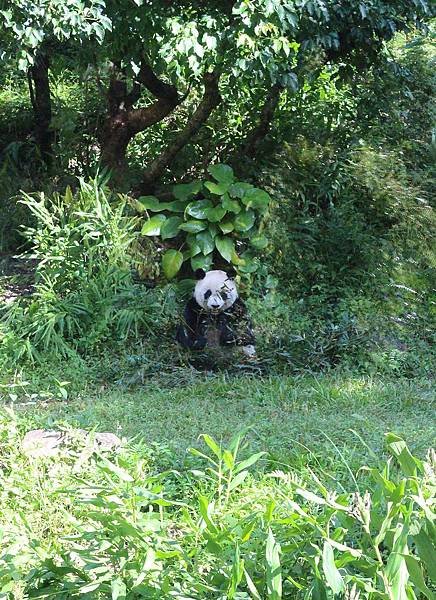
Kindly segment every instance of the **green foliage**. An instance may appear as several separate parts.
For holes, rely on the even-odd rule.
[[[190,265],[193,270],[200,268],[209,269],[216,260],[218,254],[225,262],[236,264],[242,273],[249,273],[256,270],[255,251],[259,248],[264,248],[269,241],[259,233],[262,227],[262,222],[270,202],[269,195],[251,184],[237,181],[231,168],[224,164],[211,165],[208,169],[215,181],[196,182],[175,185],[172,192],[177,200],[170,202],[160,202],[155,196],[141,196],[134,204],[138,211],[157,213],[146,220],[142,227],[141,234],[147,236],[160,236],[163,241],[173,238],[178,247],[169,249],[163,254],[162,263],[164,273],[168,279],[174,278],[181,268],[184,261],[190,261]]]
[[[429,308],[435,264],[434,248],[429,234],[435,227],[431,177],[431,144],[428,95],[418,92],[433,83],[428,71],[428,58],[423,54],[411,56],[406,52],[403,59],[417,72],[397,81],[383,95],[377,83],[372,91],[357,78],[355,90],[359,94],[352,100],[346,88],[340,86],[343,109],[352,101],[367,114],[356,139],[349,117],[339,111],[335,118],[347,132],[344,137],[337,130],[334,138],[316,140],[317,123],[312,133],[304,124],[304,136],[295,138],[292,145],[283,145],[272,164],[268,164],[261,179],[262,184],[275,198],[267,225],[272,241],[264,261],[270,268],[264,269],[257,288],[267,303],[278,329],[266,326],[263,330],[273,346],[281,348],[283,358],[291,363],[323,366],[334,365],[341,361],[358,363],[365,371],[403,372],[409,376],[421,369],[429,373],[434,363],[433,312]],[[405,103],[406,84],[422,99],[422,107],[414,113],[397,113],[398,99]],[[383,110],[389,116],[389,124],[376,126],[368,135],[369,122]],[[381,85],[388,78],[386,65],[377,67],[371,75]],[[323,116],[331,122],[330,107],[325,104]],[[292,319],[281,306],[282,302],[291,305]],[[297,114],[295,127],[302,126],[301,118]],[[255,310],[265,311],[257,301]]]
[[[134,261],[129,253],[137,238],[135,218],[126,215],[126,198],[112,196],[96,181],[88,184],[81,179],[79,188],[75,195],[68,187],[64,195],[55,194],[49,198],[42,193],[38,196],[24,195],[22,201],[35,218],[35,225],[24,229],[23,234],[30,246],[28,256],[36,261],[34,294],[29,298],[18,299],[3,308],[2,345],[13,360],[40,358],[40,352],[66,355],[76,350],[83,351],[104,341],[109,335],[120,341],[148,330],[160,311],[158,298],[146,289],[133,283],[132,272]]]
[[[125,445],[118,454],[107,454],[74,445],[54,456],[30,461],[20,449],[22,424],[9,412],[2,416],[0,429],[3,451],[1,522],[3,543],[0,558],[0,588],[7,599],[30,594],[34,597],[92,594],[94,598],[172,597],[221,598],[306,598],[321,593],[327,599],[343,593],[366,600],[433,597],[434,516],[430,508],[434,495],[434,453],[430,452],[424,462],[413,456],[402,439],[392,433],[386,436],[386,445],[395,462],[362,469],[366,480],[338,491],[318,473],[265,465],[259,472],[259,461],[266,459],[264,453],[247,454],[240,434],[226,447],[204,434],[207,450],[193,449],[195,457],[183,472],[167,468],[172,458],[163,447],[147,448],[138,443]],[[38,494],[28,492],[37,484]]]
[[[22,0],[14,0],[10,2],[1,4],[0,16],[3,24],[1,41],[3,54],[8,53],[13,56],[17,52],[18,68],[24,71],[34,62],[35,52],[42,44],[58,42],[65,42],[72,38],[80,44],[83,40],[102,42],[104,37],[105,31],[111,28],[111,21],[105,14],[105,3],[101,0],[90,0],[85,3],[76,0],[60,3],[52,3],[39,0],[30,3]]]

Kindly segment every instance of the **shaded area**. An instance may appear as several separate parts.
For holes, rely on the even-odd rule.
[[[36,261],[21,258],[8,254],[0,254],[0,302],[9,303],[22,296],[27,296],[33,293],[34,289],[34,274],[36,266]]]

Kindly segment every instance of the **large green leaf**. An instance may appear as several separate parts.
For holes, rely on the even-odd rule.
[[[235,247],[234,240],[228,237],[220,236],[215,237],[215,244],[217,249],[220,254],[226,261],[230,263],[232,259],[232,256],[235,251]]]
[[[207,228],[207,224],[205,221],[195,220],[189,220],[184,223],[179,227],[180,229],[189,233],[197,233]]]
[[[242,198],[249,190],[254,189],[252,184],[247,183],[243,182],[237,182],[230,186],[230,187],[228,191],[231,197],[233,197]]]
[[[194,181],[187,184],[182,184],[174,185],[172,189],[173,195],[179,200],[183,201],[200,192],[202,187],[202,181]]]
[[[206,199],[192,202],[188,205],[185,212],[196,219],[205,219],[207,216],[207,210],[213,207],[212,202]]]
[[[183,254],[184,260],[187,260],[199,254],[200,254],[201,250],[197,244],[193,244],[188,246],[188,248],[183,251]]]
[[[241,210],[241,206],[237,200],[233,200],[229,197],[228,193],[225,193],[222,197],[221,202],[222,206],[228,211],[238,214]]]
[[[431,539],[425,530],[421,529],[419,533],[413,536],[413,539],[416,545],[418,551],[418,555],[421,560],[426,566],[428,575],[432,581],[436,584],[436,563],[435,559],[436,553],[436,548],[433,543]]]
[[[125,600],[127,591],[126,585],[120,577],[116,577],[118,578],[112,580],[111,584],[111,588],[112,600]]]
[[[208,230],[214,239],[216,236],[219,232],[218,226],[214,223],[209,222]]]
[[[248,210],[241,212],[235,217],[234,222],[234,228],[238,231],[245,232],[249,230],[254,224],[256,216],[253,210]]]
[[[219,226],[222,232],[225,234],[232,232],[234,229],[234,225],[232,221],[224,221],[219,223]]]
[[[174,212],[184,213],[186,206],[186,201],[182,201],[176,200],[177,201],[173,201],[166,203],[165,202],[166,208],[164,209]]]
[[[250,243],[254,248],[259,249],[263,249],[267,247],[268,245],[268,240],[265,236],[261,235],[256,235],[251,238],[250,239]]]
[[[215,244],[214,239],[209,230],[205,230],[200,232],[196,235],[195,240],[204,255],[211,253],[215,249]]]
[[[333,549],[331,545],[328,541],[325,541],[323,549],[323,569],[326,580],[328,585],[332,590],[334,594],[339,594],[345,591],[345,585],[342,577],[340,573],[335,564],[334,557]]]
[[[187,259],[185,258],[190,258],[201,252],[201,248],[198,243],[196,237],[196,236],[201,234],[196,234],[188,233],[186,237],[186,242],[188,247],[184,252],[185,260]]]
[[[160,202],[156,197],[152,196],[142,196],[136,201],[134,203],[135,208],[140,211],[144,211],[147,210],[153,212],[161,212],[165,210],[176,212],[182,212],[185,208],[185,204],[179,201],[165,202]]]
[[[267,208],[271,200],[269,194],[266,192],[257,188],[252,189],[247,191],[242,198],[242,202],[246,205],[247,208],[253,208],[258,210],[262,212]]]
[[[413,583],[420,592],[429,600],[435,600],[436,596],[427,586],[424,577],[421,565],[417,559],[413,556],[405,553],[404,557],[407,567],[410,578]]]
[[[180,251],[173,249],[168,249],[164,254],[162,258],[162,265],[163,271],[165,275],[168,279],[172,279],[179,271],[182,265],[184,260],[183,255]]]
[[[229,166],[225,164],[217,164],[208,166],[208,172],[220,183],[224,183],[229,184],[234,181],[234,176],[233,169]]]
[[[145,222],[140,233],[145,236],[155,236],[160,234],[161,228],[163,223],[166,219],[165,215],[158,214],[152,217]]]
[[[391,433],[386,433],[386,439],[389,449],[398,461],[405,475],[410,476],[416,475],[417,468],[422,471],[422,462],[413,456],[410,452],[404,440],[395,434]]]
[[[179,227],[183,222],[183,218],[175,216],[169,218],[162,224],[160,232],[161,238],[164,240],[173,238],[177,236],[179,232]]]
[[[409,575],[404,556],[408,551],[408,545],[407,541],[408,533],[408,529],[406,524],[403,523],[396,526],[392,548],[389,554],[384,571],[392,591],[392,595],[395,600],[408,600],[407,585]]]
[[[160,203],[157,197],[150,195],[148,196],[140,196],[136,201],[142,209],[143,210],[153,210],[151,211],[158,210],[158,208]]]
[[[225,208],[221,206],[215,206],[217,207],[210,208],[206,210],[206,218],[210,221],[215,223],[221,221],[221,219],[225,216],[226,212],[227,212]]]
[[[212,265],[213,257],[212,253],[205,256],[202,254],[200,254],[191,258],[191,266],[194,271],[201,268],[202,269],[206,270],[210,269],[211,265]]]
[[[228,189],[230,184],[226,183],[217,183],[219,184],[210,181],[206,181],[208,182],[205,182],[205,187],[213,194],[218,195],[222,195],[226,193]]]
[[[244,257],[241,262],[239,268],[240,271],[244,273],[253,273],[257,271],[259,267],[259,265],[257,261],[250,257]]]

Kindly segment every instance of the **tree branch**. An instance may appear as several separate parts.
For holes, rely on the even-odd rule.
[[[28,82],[29,94],[33,110],[34,110],[35,113],[37,110],[37,106],[36,102],[34,89],[33,85],[32,74],[30,67],[27,71],[27,78]]]
[[[133,135],[140,132],[163,119],[177,106],[178,102],[174,102],[167,99],[161,98],[148,107],[135,109],[131,110],[128,115],[128,126]]]
[[[204,94],[198,106],[184,127],[179,133],[174,141],[168,145],[158,157],[153,160],[143,176],[141,191],[147,191],[154,187],[154,183],[162,176],[166,168],[173,160],[177,154],[189,141],[197,132],[206,121],[215,108],[220,104],[221,98],[218,85],[220,75],[215,72],[210,73],[206,73],[203,78],[204,84]]]
[[[149,64],[144,61],[141,64],[140,70],[136,78],[137,82],[141,84],[148,89],[149,92],[153,94],[157,98],[165,98],[177,104],[179,100],[176,87],[161,80],[156,76]]]

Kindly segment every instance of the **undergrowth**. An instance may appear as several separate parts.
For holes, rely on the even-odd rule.
[[[135,218],[126,215],[126,199],[115,197],[97,181],[86,183],[81,179],[79,188],[74,195],[68,187],[64,195],[24,195],[21,201],[30,210],[36,225],[24,228],[23,235],[29,242],[29,250],[24,256],[36,261],[34,291],[30,297],[21,297],[3,307],[1,325],[1,345],[6,356],[12,362],[41,360],[41,355],[60,357],[70,356],[78,351],[82,354],[110,340],[115,342],[142,335],[153,336],[152,327],[164,312],[162,301],[164,295],[160,291],[154,292],[141,283],[136,284],[133,278],[134,259],[130,253],[138,238]]]
[[[230,599],[331,598],[368,599],[433,598],[434,513],[435,459],[431,452],[424,462],[411,455],[404,441],[390,433],[385,440],[394,460],[352,473],[347,489],[311,469],[294,470],[270,460],[264,451],[248,455],[240,434],[224,447],[208,435],[202,436],[204,448],[193,448],[182,470],[171,469],[171,456],[161,447],[148,448],[137,442],[127,443],[115,454],[102,453],[89,444],[84,447],[73,445],[51,457],[33,458],[21,449],[21,426],[12,413],[3,413],[0,428],[1,452],[1,509],[0,592],[4,598],[70,598],[75,596],[94,598],[225,598]]]

